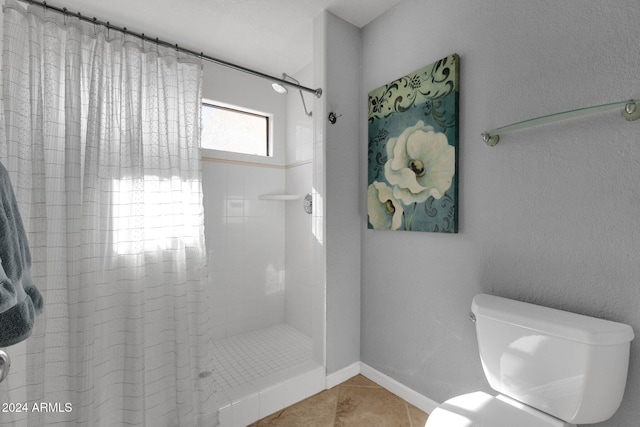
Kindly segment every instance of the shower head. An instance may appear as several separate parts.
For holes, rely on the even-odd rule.
[[[282,94],[288,94],[288,89],[284,85],[277,82],[272,83],[272,87],[277,93]],[[306,105],[302,91],[303,90],[299,90],[305,113],[308,117],[312,117],[312,112],[307,110]],[[301,83],[298,80],[290,76],[283,72],[282,76],[282,80],[285,81],[288,79],[294,82],[298,85]],[[318,97],[321,95],[317,95]]]
[[[272,82],[272,86],[275,91],[280,94],[286,94],[288,93],[288,89],[283,85],[274,82],[273,84]]]

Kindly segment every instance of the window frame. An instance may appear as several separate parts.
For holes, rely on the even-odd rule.
[[[265,119],[265,154],[252,154],[236,151],[224,150],[202,146],[203,153],[210,153],[215,155],[215,157],[245,157],[253,159],[273,159],[273,114],[258,111],[229,104],[219,102],[203,98],[201,104],[201,108],[208,107],[215,108],[232,112]],[[202,130],[204,133],[204,126]]]

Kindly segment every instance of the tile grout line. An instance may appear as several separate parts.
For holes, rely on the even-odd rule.
[[[413,422],[411,414],[409,410],[409,407],[407,402],[403,400],[405,407],[407,415],[407,416],[409,423],[409,427],[413,427]]]
[[[337,385],[336,387],[338,388],[336,392],[335,407],[333,411],[334,415],[333,416],[333,427],[336,427],[338,405],[340,398],[341,385]]]

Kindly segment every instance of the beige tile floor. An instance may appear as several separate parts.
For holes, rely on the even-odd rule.
[[[423,427],[426,422],[428,415],[365,377],[359,375],[341,384],[273,414],[249,426],[250,427]]]

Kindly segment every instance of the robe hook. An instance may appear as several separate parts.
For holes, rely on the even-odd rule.
[[[338,118],[343,116],[341,115],[343,114],[337,115],[333,112],[330,112],[328,116],[328,120],[331,124],[335,124],[336,123]]]

